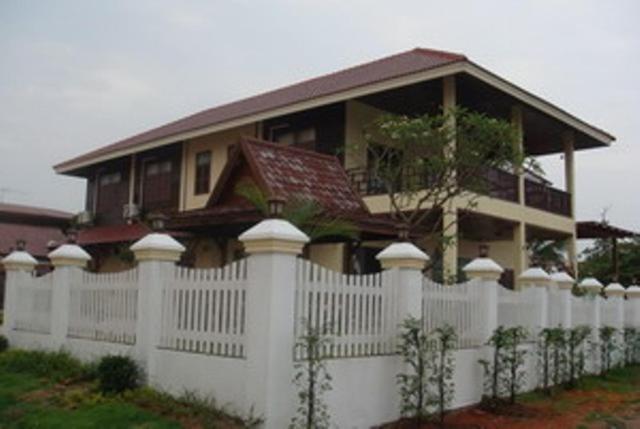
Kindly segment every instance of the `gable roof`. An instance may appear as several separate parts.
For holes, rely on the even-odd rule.
[[[70,213],[58,210],[31,206],[5,203],[0,203],[0,219],[10,218],[13,219],[18,219],[22,222],[33,222],[37,220],[48,220],[52,222],[56,222],[61,224],[65,224],[70,221],[73,215]]]
[[[459,73],[466,73],[563,122],[583,133],[599,145],[608,145],[616,138],[603,130],[593,126],[560,108],[498,76],[470,61],[463,54],[420,48],[404,52],[311,79],[241,100],[205,110],[97,149],[53,166],[57,173],[73,173],[82,168],[95,163],[160,146],[276,116],[347,99],[346,94],[359,96],[408,84]]]
[[[234,188],[235,184],[230,182],[233,178],[233,174],[245,161],[250,170],[252,179],[269,198],[314,200],[330,213],[347,215],[360,214],[368,214],[368,209],[361,197],[353,190],[348,177],[338,158],[308,150],[273,143],[249,137],[242,137],[224,168],[207,204],[208,208],[230,205],[222,200],[224,192]],[[247,208],[246,202],[232,202],[232,206]]]
[[[75,164],[82,163],[111,153],[130,148],[152,141],[258,113],[347,90],[465,60],[465,56],[460,54],[419,48],[411,50],[308,80],[241,100],[205,110],[103,147],[61,163],[53,167],[61,173]]]

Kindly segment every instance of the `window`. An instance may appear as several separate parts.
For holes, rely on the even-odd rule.
[[[196,154],[195,167],[195,193],[196,195],[208,193],[210,189],[211,163],[211,151],[204,151]]]
[[[172,162],[169,160],[166,161],[154,162],[146,164],[145,173],[147,177],[153,176],[161,174],[169,174],[172,170]]]
[[[116,172],[112,173],[109,173],[100,175],[99,182],[100,187],[116,184],[120,183],[122,179],[122,176],[120,172]]]

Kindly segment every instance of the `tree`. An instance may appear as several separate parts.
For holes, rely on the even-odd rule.
[[[328,214],[318,202],[314,200],[294,198],[285,201],[282,217],[297,227],[304,232],[310,237],[311,241],[315,241],[323,238],[336,237],[355,238],[357,234],[357,228],[353,224],[346,220],[339,217]],[[259,211],[265,216],[269,216],[268,201],[268,196],[252,181],[248,179],[236,184],[235,193],[248,201]]]
[[[582,252],[582,260],[579,265],[580,274],[585,277],[595,277],[606,284],[613,281],[612,241],[604,239],[596,239],[593,244]],[[624,284],[631,284],[640,278],[640,237],[636,237],[628,240],[619,241],[617,246],[620,275],[618,281]]]
[[[530,259],[532,263],[541,267],[548,271],[552,271],[555,269],[559,269],[563,271],[569,270],[570,266],[567,262],[565,251],[565,240],[534,240],[529,242],[527,246]]]
[[[467,210],[475,206],[480,195],[487,194],[494,185],[504,185],[491,180],[490,172],[496,169],[515,171],[524,166],[525,158],[517,146],[518,132],[508,121],[489,117],[484,114],[458,108],[435,115],[412,117],[401,115],[383,115],[365,130],[365,140],[367,145],[369,182],[374,182],[389,198],[392,218],[411,233],[419,233],[437,241],[441,249],[452,244],[452,239],[444,233],[454,225],[455,221],[444,223],[445,213],[458,209]],[[465,201],[461,206],[453,207],[454,200]]]

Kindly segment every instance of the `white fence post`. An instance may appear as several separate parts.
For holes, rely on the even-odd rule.
[[[375,257],[380,261],[383,269],[393,270],[393,280],[398,290],[398,308],[399,322],[402,323],[406,318],[410,317],[422,319],[422,304],[423,300],[422,281],[422,270],[429,259],[426,253],[425,253],[413,244],[408,242],[402,242],[400,243],[394,243],[388,246]]]
[[[147,235],[135,243],[131,247],[139,266],[137,312],[135,352],[137,358],[145,369],[148,383],[154,385],[157,371],[154,358],[156,347],[160,344],[162,309],[162,296],[165,282],[173,277],[172,269],[186,248],[167,234],[155,232]]]
[[[551,278],[548,273],[541,268],[537,267],[533,267],[524,271],[518,278],[523,287],[535,287],[535,296],[536,302],[533,304],[537,307],[538,313],[535,327],[539,330],[536,332],[532,332],[531,335],[537,336],[540,331],[548,326],[549,296],[549,291],[548,289],[551,284]]]
[[[559,296],[562,304],[560,305],[562,317],[561,322],[561,326],[565,329],[570,329],[573,323],[572,306],[571,297],[572,299],[572,290],[575,280],[570,275],[565,272],[556,272],[550,276],[557,286],[559,291]]]
[[[627,298],[629,303],[628,310],[629,314],[625,314],[625,319],[628,326],[633,327],[637,329],[640,328],[640,287],[636,285],[632,285],[627,288],[626,293]]]
[[[55,349],[58,349],[65,345],[68,331],[70,308],[70,296],[71,284],[79,279],[82,270],[91,258],[89,254],[76,244],[63,244],[48,254],[48,256],[52,264],[55,268],[53,272],[51,299],[51,330],[52,344]]]
[[[11,342],[16,319],[17,309],[17,290],[23,282],[27,281],[33,270],[37,264],[37,260],[24,250],[16,250],[5,257],[1,261],[6,271],[3,322],[4,334]]]
[[[278,219],[267,219],[254,226],[240,235],[239,239],[243,242],[248,256],[246,311],[246,368],[245,387],[246,409],[263,418],[265,428],[276,429],[287,427],[296,410],[296,396],[292,381],[294,374],[295,317],[296,259],[309,239],[306,235],[289,222]]]
[[[619,350],[623,350],[624,346],[624,304],[625,288],[620,284],[615,282],[608,285],[604,289],[607,300],[611,300],[615,308],[615,319],[613,327],[618,331],[614,334],[617,338],[617,342],[620,346]],[[618,361],[624,362],[624,352],[618,354]],[[614,362],[616,361],[614,357]]]
[[[599,342],[599,330],[601,326],[601,300],[599,296],[603,286],[598,280],[592,277],[583,279],[579,286],[587,292],[588,296],[592,298],[592,313],[588,319],[591,321],[590,325],[592,330],[591,337],[592,348],[591,359],[591,372],[596,374],[599,370],[599,354],[597,346]]]

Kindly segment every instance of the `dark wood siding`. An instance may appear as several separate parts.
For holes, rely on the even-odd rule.
[[[147,213],[151,211],[177,211],[179,206],[182,150],[181,144],[174,144],[159,149],[142,153],[137,156],[136,169],[137,173],[135,191],[135,201],[140,205],[143,212]]]
[[[116,224],[125,223],[122,216],[123,210],[123,205],[128,202],[129,186],[129,159],[127,158],[100,165],[97,169],[95,177],[87,183],[95,183],[95,193],[91,199],[95,198],[95,208],[96,222],[99,224]]]
[[[331,155],[342,156],[345,137],[345,107],[344,103],[337,103],[331,105],[293,114],[267,120],[264,124],[262,138],[266,140],[271,140],[275,131],[281,130],[285,127],[290,130],[295,131],[299,131],[311,128],[315,130],[315,142],[304,142],[300,147]]]

